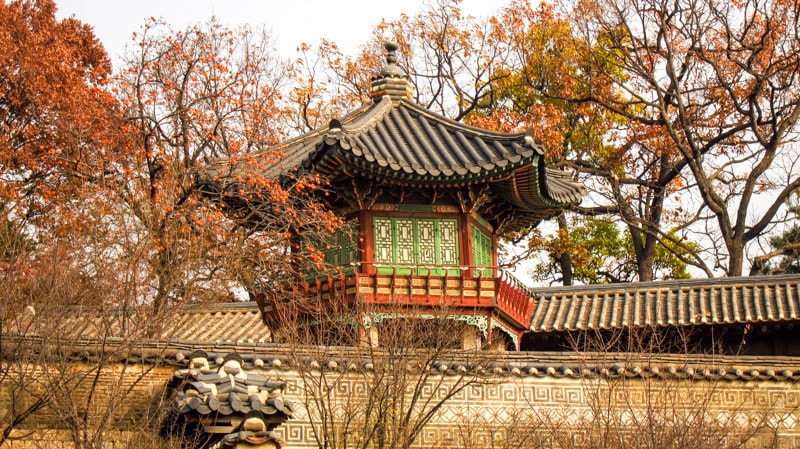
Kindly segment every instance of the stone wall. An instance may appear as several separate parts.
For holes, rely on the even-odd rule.
[[[668,360],[645,368],[629,364],[595,365],[570,360],[567,354],[528,354],[502,355],[482,372],[454,365],[432,365],[421,388],[423,401],[432,400],[420,413],[442,403],[416,441],[418,447],[438,447],[514,449],[518,448],[643,447],[642,437],[683,439],[685,444],[664,447],[685,447],[713,443],[713,447],[748,438],[747,448],[800,448],[800,369],[793,360],[761,360],[757,368],[750,359],[720,361],[714,370]],[[290,448],[317,448],[314,426],[308,416],[315,416],[316,430],[320,432],[318,408],[306,396],[309,379],[324,380],[329,386],[330,406],[340,411],[349,407],[355,417],[359,412],[356,406],[364,402],[377,369],[365,364],[321,362],[301,371],[285,358],[245,353],[245,369],[288,383],[284,398],[295,404],[295,416],[275,430]],[[146,417],[145,409],[161,398],[174,370],[186,361],[183,355],[170,366],[158,366],[134,382],[135,375],[119,384],[120,366],[105,368],[99,382],[101,402],[92,406],[101,412],[109,395],[125,394],[104,447],[153,447],[158,425]],[[62,421],[49,410],[30,418],[14,435],[25,437],[3,448],[72,447]],[[0,391],[0,414],[8,410],[8,391]],[[461,389],[453,389],[459,382],[470,384]],[[75,397],[81,397],[82,384],[77,387]],[[132,428],[137,423],[146,423],[147,428]],[[77,372],[86,367],[77,363],[73,368]]]
[[[55,365],[47,367],[24,365],[25,375],[20,377],[20,365],[0,365],[0,372],[4,376],[0,385],[0,430],[4,430],[12,418],[8,413],[11,407],[17,405],[17,415],[38,398],[48,398],[51,403],[23,421],[10,435],[9,441],[1,448],[68,448],[75,447],[72,441],[75,429],[79,428],[81,419],[88,431],[85,436],[87,441],[94,440],[108,442],[103,448],[156,447],[151,443],[145,444],[144,438],[161,443],[158,432],[167,392],[166,387],[174,371],[174,367],[148,364],[132,364],[114,363],[102,367],[97,375],[98,366],[80,362],[73,362],[68,365]],[[98,428],[106,419],[108,423],[103,434],[98,436]],[[20,388],[21,380],[26,383],[24,390]],[[143,434],[139,429],[147,429]]]

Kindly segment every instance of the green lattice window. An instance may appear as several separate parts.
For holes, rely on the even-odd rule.
[[[472,224],[472,243],[473,259],[475,266],[482,266],[491,267],[493,262],[492,257],[492,239],[484,233],[476,226]],[[492,269],[484,269],[484,270],[475,270],[475,275],[481,275],[481,271],[482,271],[482,276],[492,276]]]
[[[458,225],[456,219],[428,219],[377,217],[373,219],[374,233],[374,245],[375,263],[379,265],[413,265],[418,266],[415,273],[423,275],[428,274],[426,266],[443,265],[458,265],[459,261],[458,238]],[[431,269],[431,274],[438,275],[444,275],[444,269],[440,268]],[[393,267],[379,267],[379,272],[386,273],[392,273]],[[410,274],[411,268],[398,268],[398,273]],[[458,274],[458,269],[450,271],[453,276]]]
[[[356,247],[357,233],[357,227],[352,223],[348,223],[331,236],[325,243],[325,263],[334,266],[347,266],[352,262],[358,261],[357,246]]]

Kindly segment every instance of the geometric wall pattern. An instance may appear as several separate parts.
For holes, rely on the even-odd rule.
[[[683,446],[705,441],[715,447],[732,447],[741,440],[748,439],[747,447],[800,448],[800,390],[796,382],[697,381],[654,379],[626,379],[622,380],[503,376],[464,389],[445,402],[416,441],[416,447],[505,448],[534,448],[643,447],[648,434],[658,435],[660,447],[679,447],[665,443],[667,438],[683,438]],[[295,417],[277,429],[288,447],[317,447],[313,430],[305,412],[301,407]],[[359,394],[357,382],[351,383],[343,377],[338,377],[332,401],[345,400]],[[302,390],[289,371],[281,374],[288,383],[286,398],[302,405]],[[424,394],[433,396],[446,394],[447,388],[432,386],[442,379],[430,379]]]
[[[731,447],[740,440],[748,438],[747,448],[800,448],[800,369],[775,365],[775,370],[765,369],[771,380],[734,378],[696,379],[657,377],[560,376],[559,372],[568,372],[566,365],[542,375],[531,375],[531,370],[509,369],[520,356],[497,355],[494,367],[480,381],[457,392],[443,404],[417,438],[415,447],[480,449],[591,448],[648,447],[641,439],[653,434],[660,443],[649,447]],[[275,357],[276,352],[243,354],[245,371],[288,383],[282,398],[294,405],[294,416],[276,429],[279,438],[286,442],[286,448],[317,448],[315,433],[309,418],[301,377],[289,364],[289,357]],[[336,404],[359,403],[366,393],[364,382],[358,379],[368,371],[349,368],[343,359],[331,355],[314,374],[328,376],[332,409],[342,410]],[[50,426],[53,417],[42,417],[36,432],[23,431],[28,437],[9,446],[13,448],[55,447],[66,435]],[[146,403],[162,393],[175,368],[162,366],[149,373],[137,386],[141,392],[133,396]],[[460,377],[452,367],[434,366],[447,374],[434,373],[422,387],[422,398],[442,399]],[[223,352],[209,358],[212,363],[221,363]],[[145,409],[144,405],[129,403],[129,407]],[[614,441],[599,441],[601,433]],[[125,441],[126,435],[120,434],[118,441]],[[548,362],[542,358],[535,363]]]

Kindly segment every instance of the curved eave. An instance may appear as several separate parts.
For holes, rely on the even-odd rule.
[[[267,153],[274,154],[280,154],[279,160],[266,170],[265,176],[276,178],[300,170],[314,170],[314,161],[324,157],[325,152],[337,143],[337,135],[342,133],[330,130],[330,126],[324,126],[271,148]],[[381,102],[377,104],[366,104],[350,113],[341,120],[343,124],[347,123],[353,126],[358,126],[363,122],[384,114],[391,103]]]
[[[356,173],[397,185],[407,185],[417,187],[440,186],[461,186],[493,182],[511,176],[513,172],[534,161],[529,159],[520,160],[518,164],[508,164],[502,167],[494,167],[490,169],[472,170],[467,170],[463,173],[450,172],[437,174],[429,172],[419,171],[393,161],[388,161],[384,164],[371,162],[354,155],[353,147],[344,142],[340,145],[330,146],[326,145],[317,152],[322,155],[313,162],[313,171],[320,174],[329,175],[336,171],[347,169],[348,173]],[[311,168],[306,165],[305,169]]]
[[[567,176],[555,170],[544,168],[541,159],[516,171],[513,176],[492,184],[494,192],[501,198],[524,211],[533,212],[548,208],[559,208],[579,203],[585,194],[582,184],[570,180]]]

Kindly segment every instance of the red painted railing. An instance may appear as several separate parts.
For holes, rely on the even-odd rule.
[[[357,300],[366,304],[386,305],[390,304],[428,307],[441,306],[484,309],[505,315],[507,319],[522,327],[527,327],[533,312],[534,294],[511,274],[497,267],[414,265],[395,265],[376,264],[368,270],[358,267],[345,273],[340,272],[334,276],[321,276],[303,284],[302,291],[309,300],[295,306],[312,313],[314,309],[327,307],[333,303],[353,303]],[[286,304],[275,304],[280,308],[286,308]]]
[[[527,326],[533,314],[535,303],[535,294],[525,286],[516,278],[508,272],[503,270],[497,278],[497,299],[498,307],[512,319]]]

